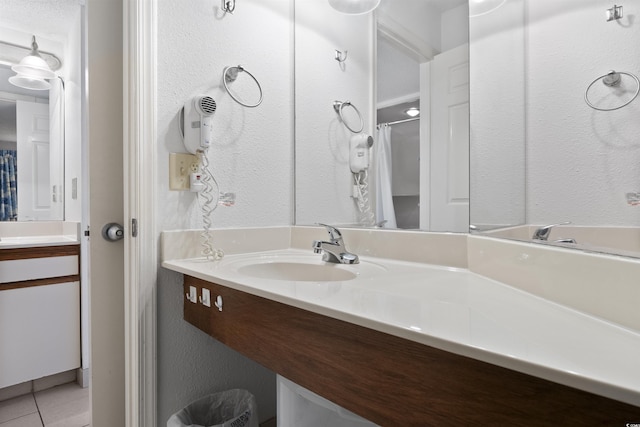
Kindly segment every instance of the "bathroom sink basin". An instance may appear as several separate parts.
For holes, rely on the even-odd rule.
[[[334,282],[349,281],[359,277],[364,278],[378,275],[386,271],[385,267],[374,262],[364,261],[357,264],[336,264],[322,261],[320,256],[312,253],[306,254],[287,252],[281,252],[257,255],[234,255],[226,257],[220,262],[219,267],[231,272],[235,275],[261,279],[296,282]]]
[[[322,265],[291,262],[269,262],[271,263],[251,264],[238,268],[238,273],[259,278],[280,280],[297,281],[307,281],[318,282],[322,281],[326,282],[351,280],[357,277],[356,272],[341,268],[339,264],[328,264]]]

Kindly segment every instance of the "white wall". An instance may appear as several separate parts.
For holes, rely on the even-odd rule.
[[[441,18],[441,48],[442,52],[449,50],[467,43],[469,42],[469,7],[467,3],[449,10],[442,13]]]
[[[353,179],[349,166],[349,141],[352,134],[339,120],[333,108],[333,101],[351,101],[359,110],[364,120],[364,132],[372,135],[374,127],[373,63],[375,35],[373,14],[359,15],[345,15],[333,10],[326,1],[305,1],[296,2],[295,90],[296,118],[296,224],[328,223],[337,225],[358,223],[358,212],[352,194]],[[343,110],[352,127],[359,126],[359,121],[349,106]],[[342,66],[334,59],[335,49],[348,51],[348,57]]]
[[[382,0],[376,12],[377,13],[383,13],[404,26],[406,30],[416,36],[439,52],[443,51],[441,38],[442,36],[440,17],[440,13],[438,9],[421,0]],[[425,22],[426,17],[434,18]]]
[[[594,79],[613,69],[640,75],[640,22],[636,19],[640,8],[640,0],[630,0],[624,3],[625,18],[618,22],[605,22],[605,10],[614,5],[595,0],[577,2],[568,0],[528,1],[529,24],[528,28],[527,131],[527,203],[528,209],[527,222],[535,224],[569,221],[579,225],[640,225],[640,210],[626,204],[625,192],[640,192],[640,98],[621,110],[610,112],[598,112],[588,107],[583,98],[585,90]],[[597,102],[612,92],[599,83],[593,87],[592,99]],[[630,91],[635,90],[635,84],[627,79],[623,82]]]
[[[470,223],[477,226],[522,224],[526,214],[525,197],[525,57],[523,49],[525,40],[524,25],[524,0],[513,0],[491,13],[470,18],[470,166],[471,170],[470,191],[471,198],[470,211]]]
[[[408,98],[418,98],[420,91],[420,65],[418,61],[401,50],[391,42],[380,36],[377,39],[377,49],[376,74],[377,84],[376,103],[378,109],[408,101]]]
[[[208,94],[218,102],[214,118],[214,138],[210,152],[211,168],[223,191],[236,192],[236,206],[220,207],[212,215],[213,228],[288,225],[292,222],[293,143],[292,8],[290,0],[238,0],[235,14],[223,16],[218,9],[221,3],[202,0],[160,0],[158,6],[158,180],[157,187],[158,231],[202,227],[201,211],[193,193],[168,191],[168,164],[170,152],[185,152],[179,132],[177,116],[185,101],[198,94]],[[249,389],[257,398],[261,419],[275,415],[275,378],[274,374],[226,347],[182,320],[182,275],[160,269],[158,281],[158,424],[163,425],[171,414],[201,395],[236,387]],[[259,107],[251,109],[235,104],[222,87],[222,73],[224,66],[244,65],[261,83],[265,99]]]
[[[81,39],[81,19],[80,6],[73,20],[73,24],[68,32],[64,52],[63,68],[65,84],[65,220],[70,221],[80,222],[82,218],[82,202],[81,191],[84,184],[82,178],[82,120],[82,69],[81,60],[82,56]],[[72,182],[73,178],[77,178],[77,198],[72,198]]]

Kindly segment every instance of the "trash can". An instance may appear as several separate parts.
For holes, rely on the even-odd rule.
[[[167,422],[167,427],[259,427],[258,422],[257,404],[254,396],[246,390],[239,389],[235,389],[205,396],[191,403],[178,412],[172,415]]]

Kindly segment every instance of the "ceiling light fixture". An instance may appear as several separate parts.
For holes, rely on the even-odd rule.
[[[372,11],[380,4],[380,0],[328,0],[329,4],[336,10],[342,13],[355,15],[364,14],[368,13]]]
[[[420,109],[415,107],[412,107],[404,111],[405,114],[411,117],[418,117],[416,116],[420,115]]]
[[[32,48],[30,53],[26,56],[17,64],[10,67],[18,74],[9,78],[9,82],[14,85],[22,88],[36,90],[47,90],[51,88],[50,82],[46,81],[57,76],[50,68],[38,51],[38,47],[35,36],[32,37]]]

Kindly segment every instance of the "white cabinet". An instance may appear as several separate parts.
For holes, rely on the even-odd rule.
[[[79,317],[80,309],[79,282],[71,282],[0,291],[0,388],[78,368],[80,364],[80,328]]]
[[[18,384],[80,367],[81,350],[80,319],[80,286],[78,273],[79,247],[56,247],[8,249],[0,249],[0,388]]]
[[[79,270],[78,257],[74,255],[49,257],[26,259],[6,260],[0,261],[0,283],[5,283],[22,281],[43,279],[47,278],[77,275]]]

